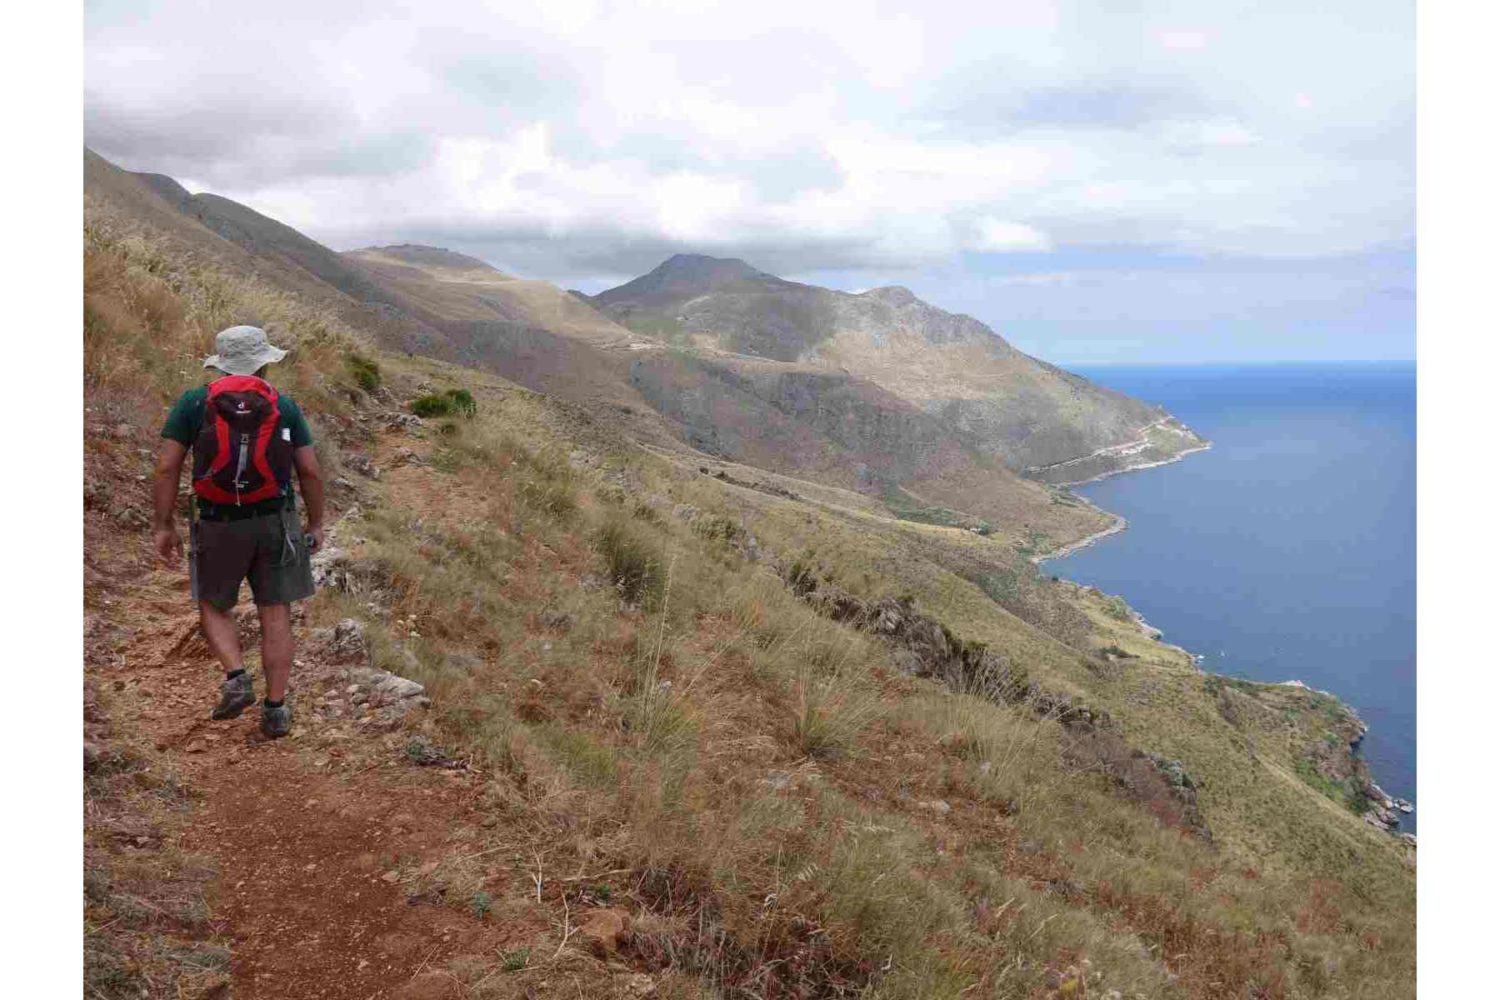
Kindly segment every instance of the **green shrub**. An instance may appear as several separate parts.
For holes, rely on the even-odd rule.
[[[464,389],[450,389],[437,393],[430,393],[417,398],[410,404],[412,412],[418,416],[426,418],[448,416],[458,416],[473,417],[477,412],[477,404],[471,393]]]
[[[362,390],[368,393],[372,393],[379,389],[382,382],[382,377],[378,364],[374,361],[357,353],[351,353],[345,357],[346,368]]]
[[[1108,615],[1121,621],[1129,621],[1131,617],[1130,609],[1124,600],[1119,595],[1109,596],[1105,603],[1105,610]]]
[[[1296,761],[1295,772],[1304,782],[1357,815],[1362,813],[1368,808],[1368,800],[1362,788],[1351,777],[1340,781],[1329,778],[1318,772],[1310,760],[1303,758]]]
[[[450,389],[446,394],[452,403],[452,412],[459,416],[472,417],[477,413],[477,404],[471,393],[464,389]]]

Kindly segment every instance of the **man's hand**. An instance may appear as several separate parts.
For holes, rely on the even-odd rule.
[[[174,568],[180,563],[182,552],[182,541],[175,528],[173,520],[181,469],[188,451],[186,446],[175,440],[165,439],[161,444],[153,484],[153,546],[161,561]]]
[[[181,559],[183,549],[182,540],[174,526],[154,528],[152,535],[153,543],[158,558],[169,566],[173,567],[177,566]]]
[[[316,525],[308,524],[304,530],[304,535],[307,540],[309,555],[321,549],[324,541],[324,528],[320,525]]]

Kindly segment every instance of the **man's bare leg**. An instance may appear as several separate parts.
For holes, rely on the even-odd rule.
[[[286,695],[293,656],[293,641],[290,612],[290,604],[257,605],[261,628],[261,645],[262,663],[267,685],[267,699],[273,702],[283,701]]]
[[[209,648],[220,662],[225,673],[243,668],[242,652],[239,642],[237,624],[232,613],[221,610],[206,600],[199,602],[201,627]]]

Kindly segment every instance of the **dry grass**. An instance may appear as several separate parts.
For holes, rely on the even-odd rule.
[[[212,924],[205,895],[215,874],[208,860],[185,852],[178,842],[191,817],[191,796],[155,752],[122,739],[109,724],[109,705],[90,686],[85,693],[86,752],[84,782],[84,996],[115,1000],[140,997],[209,997],[228,982],[229,948]]]
[[[1233,728],[1191,669],[1110,616],[1098,600],[1028,577],[1008,604],[985,592],[986,575],[1023,572],[1010,543],[885,519],[865,508],[800,501],[719,481],[614,437],[608,427],[488,376],[427,362],[371,354],[391,392],[421,381],[471,392],[477,415],[421,442],[429,463],[383,476],[380,502],[350,526],[352,572],[310,606],[314,620],[363,619],[376,663],[428,686],[432,737],[486,774],[500,842],[515,844],[522,885],[535,848],[549,871],[608,872],[597,884],[639,916],[630,963],[664,973],[681,995],[928,997],[1131,996],[1400,996],[1412,993],[1411,877],[1392,850],[1324,809],[1311,789],[1268,770],[1282,750],[1261,734]],[[97,229],[90,238],[86,377],[94,388],[147,387],[138,398],[157,406],[198,374],[189,366],[216,325],[261,310],[297,332],[293,390],[336,420],[367,397],[344,393],[348,332],[301,315],[290,300],[156,253],[149,241]],[[1179,757],[1204,784],[1201,799],[1218,845],[1188,839],[1116,787],[1056,721],[987,696],[905,676],[885,642],[820,617],[790,592],[766,557],[807,551],[837,583],[866,598],[909,593],[963,639],[984,642],[1048,687],[1110,709],[1125,743]],[[402,884],[467,909],[487,886],[457,859],[426,872],[397,865]],[[509,988],[531,972],[536,956],[453,973],[479,996]],[[1126,667],[1104,674],[1088,652],[1108,644],[1131,654]],[[564,884],[547,901],[577,900]]]

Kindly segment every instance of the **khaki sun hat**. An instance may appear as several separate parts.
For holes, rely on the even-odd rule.
[[[231,375],[252,375],[265,365],[283,360],[287,352],[270,344],[264,330],[256,326],[241,325],[225,329],[216,335],[215,345],[217,353],[205,359],[203,367],[217,369]]]

